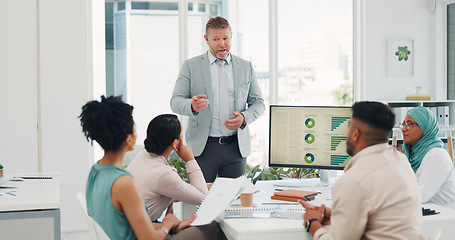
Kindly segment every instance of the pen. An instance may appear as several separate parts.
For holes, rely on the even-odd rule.
[[[311,199],[306,196],[304,196],[304,200],[309,201],[313,200]],[[313,197],[313,199],[314,199],[314,198]]]

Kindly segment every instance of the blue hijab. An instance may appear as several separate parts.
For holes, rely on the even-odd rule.
[[[407,113],[419,126],[423,133],[422,137],[416,144],[412,146],[408,144],[404,143],[403,146],[403,151],[408,158],[415,173],[420,165],[423,158],[429,150],[436,147],[441,148],[443,147],[443,143],[437,136],[439,129],[436,116],[430,111],[424,107],[421,106],[410,109]]]

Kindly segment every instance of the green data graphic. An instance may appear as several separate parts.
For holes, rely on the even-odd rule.
[[[315,120],[312,118],[308,118],[305,120],[305,124],[307,128],[313,128],[315,125]]]
[[[346,141],[347,139],[347,137],[345,136],[331,136],[331,149],[332,151],[336,151],[336,147],[342,142],[340,141]]]
[[[314,135],[309,133],[310,134],[306,134],[305,137],[305,142],[309,144],[311,144],[315,141],[315,137]]]
[[[331,120],[331,131],[333,131],[337,128],[343,123],[347,120],[351,118],[349,117],[332,117]]]
[[[313,154],[309,153],[307,153],[304,157],[305,162],[309,164],[313,163],[315,159]]]
[[[331,155],[330,157],[330,161],[331,165],[341,165],[350,157],[347,155]]]

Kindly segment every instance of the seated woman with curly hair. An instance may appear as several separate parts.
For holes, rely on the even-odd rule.
[[[91,101],[83,106],[80,119],[83,132],[88,140],[98,142],[104,151],[104,156],[92,166],[87,180],[86,193],[87,209],[88,213],[104,230],[110,239],[166,239],[170,233],[175,234],[171,239],[175,240],[182,239],[215,239],[219,236],[225,237],[217,224],[213,224],[196,227],[188,227],[196,216],[181,221],[173,214],[166,215],[161,223],[152,223],[132,175],[123,168],[122,164],[126,152],[133,150],[137,136],[132,115],[133,107],[123,102],[120,97],[106,97],[102,96],[100,101]]]

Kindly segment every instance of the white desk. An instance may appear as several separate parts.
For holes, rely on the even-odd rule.
[[[423,204],[423,207],[428,208],[434,209],[440,213],[436,215],[424,216],[423,219],[423,227],[424,233],[426,237],[430,236],[433,231],[437,228],[441,228],[442,232],[439,240],[451,240],[455,239],[455,209],[448,208],[446,207],[433,204]]]
[[[225,219],[219,223],[229,240],[265,240],[288,239],[299,239],[301,240],[312,239],[311,235],[303,228],[303,220],[268,218],[267,219],[253,218],[249,219],[245,218],[240,218],[236,219]],[[438,227],[442,229],[442,234],[439,240],[454,239],[455,233],[455,210],[448,208],[432,204],[423,204],[425,208],[435,209],[442,213],[435,215],[427,216],[423,216],[424,233],[427,238],[434,230]],[[260,207],[261,202],[271,202],[270,197],[273,193],[275,188],[280,188],[272,186],[274,181],[259,181],[256,185],[262,190],[254,195],[254,203]],[[330,200],[330,191],[327,191],[316,199],[313,203],[324,202],[327,206],[332,204],[326,204]]]
[[[52,176],[52,179],[26,180],[19,183],[19,187],[14,189],[0,189],[0,227],[1,239],[29,239],[48,240],[50,239],[61,240],[60,215],[60,176],[54,175],[41,174],[47,176]],[[15,175],[5,176],[1,181],[6,180],[14,176],[24,176],[26,175],[13,174]],[[27,174],[27,176],[34,176],[39,174]],[[12,193],[13,195],[7,194]]]

